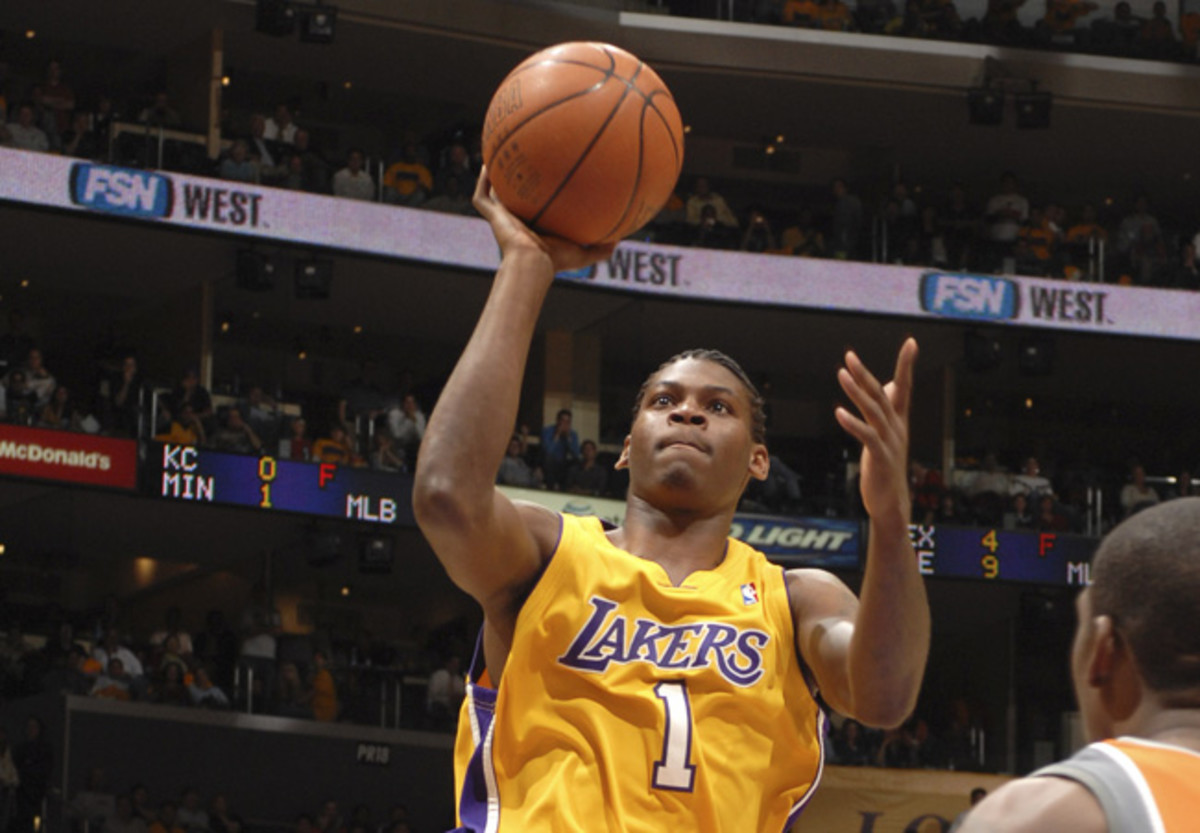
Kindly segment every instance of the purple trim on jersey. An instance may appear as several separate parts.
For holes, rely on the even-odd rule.
[[[465,773],[459,808],[459,818],[463,825],[457,831],[484,831],[487,827],[489,804],[488,779],[486,771],[493,764],[485,758],[488,739],[494,715],[496,691],[471,682],[468,694],[470,714],[463,719],[472,719],[478,726],[478,740]]]
[[[826,716],[824,711],[818,707],[817,714],[816,736],[818,744],[819,756],[817,770],[812,782],[806,792],[792,808],[782,829],[783,833],[787,833],[799,818],[814,794],[822,776],[825,763],[825,749],[823,740],[826,730]]]
[[[796,637],[796,624],[788,596],[788,609],[793,631],[793,649],[803,677],[817,706],[816,729],[816,737],[818,749],[818,765],[816,773],[807,791],[793,807],[782,830],[786,833],[798,819],[810,801],[822,776],[825,760],[825,745],[824,741],[827,730],[827,716],[818,697],[819,690],[817,686],[815,677],[801,654],[799,641]],[[787,590],[787,568],[780,568],[783,575],[785,593]]]

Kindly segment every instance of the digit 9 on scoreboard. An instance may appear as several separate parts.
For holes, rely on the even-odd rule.
[[[981,546],[987,551],[980,557],[980,564],[982,577],[990,580],[995,579],[999,576],[1000,568],[1000,558],[997,552],[999,545],[998,537],[995,529],[990,529],[980,539]]]

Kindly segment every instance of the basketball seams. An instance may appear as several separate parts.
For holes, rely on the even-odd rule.
[[[604,133],[612,123],[614,118],[628,97],[631,89],[635,89],[631,82],[636,79],[644,64],[640,63],[629,80],[625,82],[625,89],[616,103],[605,118],[573,165],[542,206],[529,221],[531,225],[535,225],[555,201],[583,164]],[[625,80],[614,74],[609,77],[621,80]],[[610,55],[612,61],[615,69],[615,59]]]
[[[648,65],[618,47],[600,43],[580,43],[558,53],[533,58],[510,72],[494,97],[495,127],[483,145],[489,164],[495,162],[507,188],[518,188],[522,179],[511,179],[523,170],[535,178],[510,198],[521,201],[519,216],[540,233],[564,233],[587,246],[622,237],[654,211],[662,190],[672,187],[664,179],[672,174],[676,180],[682,168],[684,132],[671,91]],[[549,139],[539,123],[572,124],[569,143]],[[498,158],[520,141],[520,150],[511,169]],[[596,173],[620,158],[623,169],[620,176]],[[556,160],[547,167],[525,158],[532,154],[539,158],[544,152]],[[520,117],[521,87],[525,87],[526,104],[538,108]],[[601,236],[597,220],[612,226]]]

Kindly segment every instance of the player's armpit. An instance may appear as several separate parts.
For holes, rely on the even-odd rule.
[[[786,579],[798,650],[814,676],[823,699],[832,708],[842,714],[854,716],[848,669],[849,652],[859,603],[847,586],[827,571],[812,569],[793,569],[786,572]]]
[[[1099,804],[1087,789],[1076,782],[1056,777],[1040,777],[1012,781],[990,795],[972,809],[957,830],[960,833],[1044,833],[1048,831],[1060,831],[1064,833],[1107,833],[1108,825]]]
[[[452,495],[441,501],[433,494],[414,504],[420,527],[453,582],[480,603],[486,615],[502,621],[515,602],[540,573],[558,540],[560,520],[556,513],[537,505],[512,501],[499,490],[494,490],[489,511],[470,513],[464,511]]]

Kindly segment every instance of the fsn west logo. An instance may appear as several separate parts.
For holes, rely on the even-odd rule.
[[[74,203],[89,209],[129,216],[153,218],[166,218],[171,215],[174,202],[174,191],[172,181],[168,176],[153,172],[80,162],[73,164],[70,175],[70,196]]]
[[[958,318],[993,320],[1017,319],[1020,304],[1019,286],[1013,281],[1005,278],[947,273],[930,272],[923,275],[920,287],[920,300],[923,309],[935,315]]]

